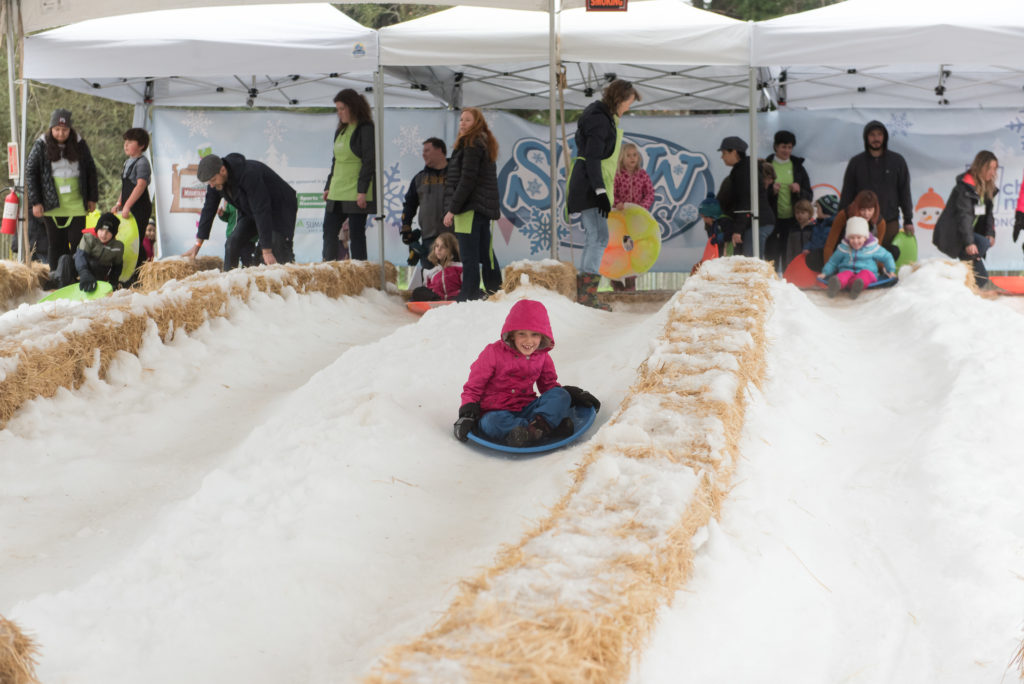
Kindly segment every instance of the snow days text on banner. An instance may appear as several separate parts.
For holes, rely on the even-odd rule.
[[[759,114],[757,152],[762,158],[770,153],[775,130],[791,130],[798,138],[793,154],[804,159],[816,196],[840,192],[847,160],[864,149],[862,131],[867,121],[880,120],[889,131],[889,149],[904,156],[910,169],[912,202],[921,258],[941,256],[931,244],[931,230],[956,180],[981,149],[994,151],[1000,162],[996,208],[996,243],[986,259],[991,270],[1024,270],[1024,255],[1010,237],[1024,163],[1024,113],[1017,110],[845,110],[782,111]],[[210,151],[222,155],[235,151],[268,164],[295,188],[300,198],[294,245],[298,262],[320,261],[324,185],[330,166],[336,115],[274,111],[155,110],[153,119],[154,189],[163,255],[180,254],[191,246],[206,189],[194,176],[200,156]],[[624,140],[637,144],[657,195],[651,211],[660,226],[662,248],[652,271],[687,272],[700,258],[706,237],[696,209],[708,192],[715,192],[728,172],[716,150],[722,138],[734,134],[746,139],[750,132],[745,114],[716,116],[628,116],[623,119]],[[485,115],[500,144],[498,168],[502,215],[494,230],[494,248],[502,266],[518,259],[548,259],[551,252],[548,128],[503,112],[489,111]],[[421,152],[423,140],[437,136],[453,146],[459,112],[387,109],[383,123],[385,259],[402,265],[408,252],[398,237],[403,197],[414,174],[423,168]],[[568,224],[558,211],[559,258],[578,262],[584,237],[577,220]],[[222,254],[224,231],[216,222],[205,254]],[[559,150],[558,206],[564,201],[565,162]],[[368,229],[369,255],[378,254],[377,229]],[[568,131],[570,148],[574,148],[572,125]]]

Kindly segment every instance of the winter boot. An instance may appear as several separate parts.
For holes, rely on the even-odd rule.
[[[521,448],[527,446],[530,442],[530,429],[526,426],[517,426],[508,432],[504,439],[504,443],[508,446],[515,448]]]
[[[851,300],[858,298],[865,288],[864,280],[859,279],[855,279],[851,284],[849,290]]]
[[[597,290],[601,278],[600,274],[582,273],[577,275],[577,302],[586,306],[610,311],[610,307],[599,303],[598,299]]]
[[[531,443],[535,443],[546,440],[550,437],[553,429],[543,416],[537,415],[530,423],[528,427],[530,434],[530,439]]]
[[[575,427],[571,418],[566,417],[550,432],[550,439],[555,440],[559,440],[567,438],[573,435],[575,431]]]
[[[829,298],[833,298],[837,295],[841,288],[841,284],[837,276],[832,276],[827,279],[827,294]]]

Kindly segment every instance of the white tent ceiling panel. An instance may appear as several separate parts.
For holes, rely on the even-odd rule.
[[[21,0],[21,9],[24,30],[28,33],[98,18],[160,10],[203,8],[210,4],[208,0]],[[496,7],[532,10],[546,10],[548,6],[547,0],[470,0],[459,4],[487,7]],[[216,0],[218,6],[247,6],[290,2],[286,0]],[[417,0],[421,4],[451,5],[451,0]],[[338,4],[345,4],[345,0],[341,0]]]
[[[695,8],[681,0],[646,0],[630,2],[626,12],[588,12],[584,9],[567,10],[561,14],[561,52],[563,59],[574,61],[593,61],[669,65],[737,65],[747,67],[749,59],[750,24]]]
[[[207,7],[183,10],[170,10],[95,19],[26,37],[26,76],[33,79],[64,78],[72,71],[92,78],[189,75],[197,77],[270,71],[279,74],[302,74],[332,72],[373,72],[376,67],[377,34],[325,3],[263,5],[256,7]]]
[[[869,64],[952,63],[980,65],[997,64],[1024,64],[1024,8],[1019,0],[973,0],[969,2],[938,2],[932,0],[847,0],[836,4],[755,24],[752,63],[756,65],[838,65],[852,66]]]

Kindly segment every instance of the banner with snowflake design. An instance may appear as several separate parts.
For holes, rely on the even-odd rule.
[[[987,259],[990,270],[1024,269],[1024,255],[1010,237],[1024,163],[1024,111],[1012,110],[853,110],[777,111],[758,115],[758,155],[769,155],[775,130],[793,130],[798,140],[793,154],[804,158],[816,196],[839,192],[847,160],[863,149],[862,128],[874,118],[888,126],[890,149],[903,155],[910,167],[912,200],[921,258],[940,255],[931,244],[931,229],[956,179],[980,149],[990,149],[1000,158],[999,194],[996,205],[997,240]],[[180,254],[192,245],[205,187],[194,178],[200,151],[237,152],[269,164],[296,188],[301,203],[294,239],[297,260],[307,262],[320,260],[324,203],[322,193],[331,161],[336,115],[257,110],[247,111],[156,109],[153,121],[154,196],[157,204],[161,255]],[[717,149],[724,136],[750,137],[746,114],[712,116],[624,116],[624,140],[638,144],[657,196],[651,211],[661,227],[662,249],[653,271],[686,272],[700,259],[706,237],[695,208],[709,192],[715,192],[728,172]],[[502,217],[494,226],[494,245],[500,264],[551,257],[548,128],[495,110],[485,115],[500,144],[498,170]],[[433,135],[454,144],[458,112],[387,109],[383,117],[384,171],[383,205],[385,259],[403,265],[408,251],[398,237],[403,197],[413,176],[423,168],[422,142]],[[561,209],[556,212],[559,258],[578,262],[583,238],[577,222],[567,222]],[[559,145],[556,208],[564,203],[565,162]],[[216,221],[205,254],[223,253],[223,231]],[[379,254],[377,225],[368,225],[369,256]],[[572,155],[574,126],[568,126],[568,144]]]

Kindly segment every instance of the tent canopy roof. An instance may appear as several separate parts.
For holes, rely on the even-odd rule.
[[[361,90],[371,86],[377,59],[377,34],[326,3],[300,3],[165,10],[94,19],[29,36],[25,41],[25,74],[28,78],[125,102],[140,103],[148,100],[167,105],[194,106],[242,106],[249,103],[271,106],[329,106],[336,91],[349,86]],[[395,105],[436,106],[436,101],[426,93],[395,86],[388,100]]]

